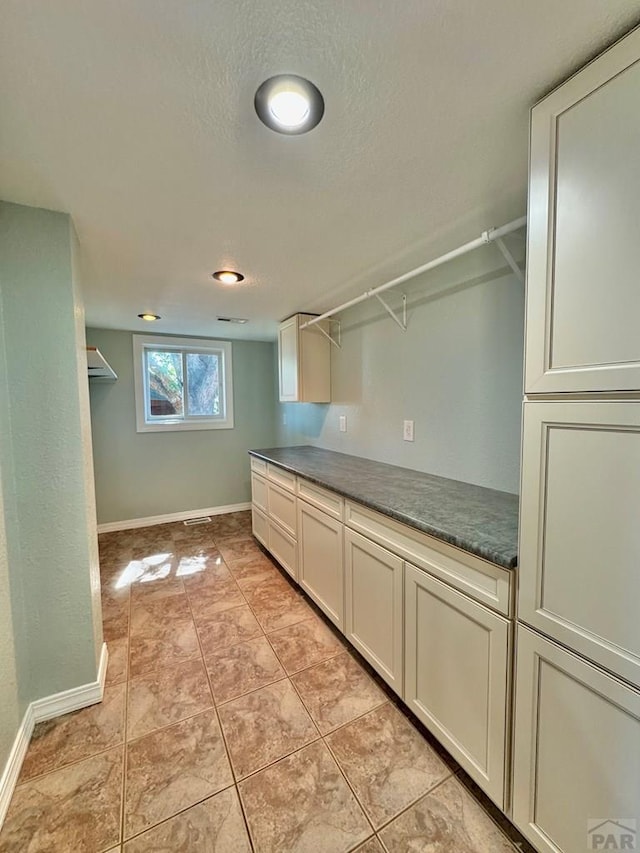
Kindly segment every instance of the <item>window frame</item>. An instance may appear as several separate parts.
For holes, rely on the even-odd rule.
[[[133,334],[133,343],[135,407],[136,413],[136,431],[140,433],[192,430],[229,429],[234,428],[232,350],[232,342],[211,339],[164,336],[150,336]],[[220,358],[219,373],[220,399],[224,409],[224,417],[212,417],[204,415],[186,415],[180,418],[155,416],[151,422],[146,419],[149,408],[146,354],[148,350],[172,351],[181,353],[184,370],[186,354],[193,353],[208,355],[216,355]],[[186,387],[184,392],[185,408],[188,407],[188,393]]]

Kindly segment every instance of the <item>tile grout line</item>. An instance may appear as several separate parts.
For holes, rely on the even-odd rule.
[[[131,664],[130,660],[132,619],[133,601],[132,591],[130,586],[129,591],[129,617],[127,639],[128,650],[127,661],[127,679],[125,683],[124,734],[123,759],[121,794],[120,846],[124,849],[126,812],[126,803],[128,760],[128,749],[127,745],[128,727],[129,686],[131,677]]]

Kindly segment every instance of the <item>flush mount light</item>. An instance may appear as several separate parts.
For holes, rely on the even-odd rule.
[[[308,132],[321,121],[324,111],[324,99],[316,86],[304,78],[294,75],[277,75],[263,82],[256,92],[254,103],[256,111],[262,122],[272,130],[286,134],[300,134]]]
[[[146,321],[151,322],[156,321],[161,319],[161,316],[151,313],[143,313],[136,315],[140,318]]]
[[[221,270],[213,273],[211,277],[224,284],[234,284],[242,282],[244,280],[244,276],[238,272],[229,270]]]

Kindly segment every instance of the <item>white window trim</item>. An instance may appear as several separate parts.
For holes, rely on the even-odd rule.
[[[134,381],[137,432],[161,432],[191,430],[231,429],[234,427],[233,394],[232,345],[230,341],[178,337],[133,335]],[[191,420],[179,421],[169,419],[148,424],[146,417],[146,408],[144,372],[145,368],[145,349],[154,348],[174,348],[184,351],[206,353],[210,351],[222,354],[223,370],[223,385],[225,418],[199,418]]]

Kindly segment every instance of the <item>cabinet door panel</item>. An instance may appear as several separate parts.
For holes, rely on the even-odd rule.
[[[252,505],[252,531],[254,536],[268,549],[269,547],[269,522],[267,517],[256,505]]]
[[[637,224],[640,219],[640,171],[635,167],[640,143],[640,113],[635,107],[640,86],[640,33],[636,30],[535,107],[532,112],[528,250],[527,337],[525,380],[525,393],[640,390],[640,336],[637,332],[637,319],[640,314],[640,289],[637,284],[640,255]]]
[[[269,549],[272,554],[291,576],[294,580],[298,580],[298,550],[296,540],[285,531],[274,521],[269,519]]]
[[[269,482],[267,486],[268,494],[268,500],[269,516],[276,521],[285,530],[292,536],[296,537],[297,514],[296,509],[297,500],[293,494]]]
[[[346,635],[361,654],[399,695],[403,695],[403,563],[401,559],[350,530],[345,530],[345,587]]]
[[[508,621],[462,595],[421,570],[405,563],[405,701],[411,709],[444,745],[469,774],[502,809],[505,799],[505,759],[507,728],[507,698],[508,694],[510,626]]]
[[[520,549],[519,619],[640,686],[640,625],[637,614],[640,597],[640,527],[637,516],[640,505],[640,404],[604,402],[547,403],[527,402],[524,408],[522,494]]]
[[[596,833],[618,833],[629,817],[634,824],[640,817],[640,694],[595,667],[524,627],[519,625],[517,643],[516,707],[515,717],[513,817],[520,831],[543,853],[565,853],[593,849],[636,849],[632,846],[606,846],[595,838]]]
[[[299,579],[299,583],[316,603],[340,629],[344,631],[344,581],[343,558],[343,523],[299,499],[298,504]]]
[[[267,481],[257,474],[252,472],[251,476],[252,498],[252,502],[265,513],[268,513]]]
[[[294,316],[280,325],[278,335],[279,386],[279,398],[281,402],[298,400],[299,381],[298,368],[299,355],[298,340],[298,318]]]

